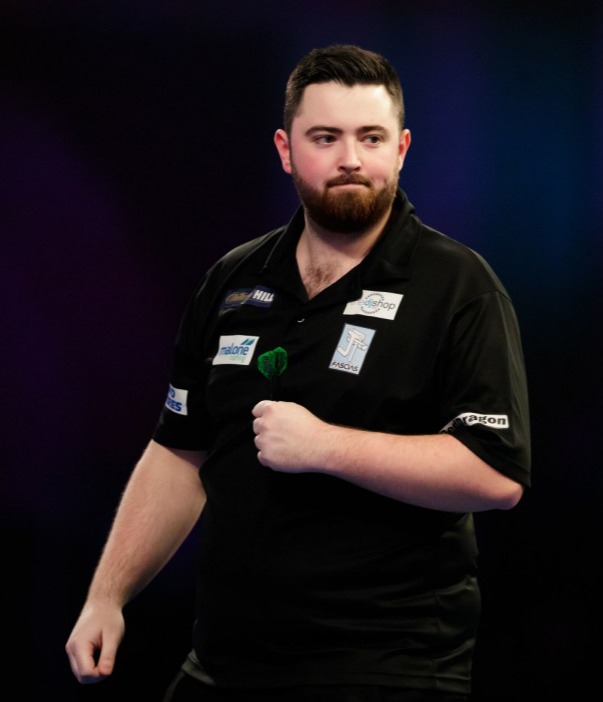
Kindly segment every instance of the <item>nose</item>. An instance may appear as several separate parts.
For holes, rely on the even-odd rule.
[[[358,151],[358,145],[355,139],[351,139],[346,141],[342,141],[342,151],[339,165],[339,169],[347,173],[359,170],[361,166],[361,163]]]

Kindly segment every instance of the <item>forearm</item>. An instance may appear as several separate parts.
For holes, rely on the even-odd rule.
[[[433,509],[462,512],[512,508],[520,499],[523,491],[520,485],[489,466],[462,443],[448,434],[417,436],[405,436],[363,431],[324,424],[319,444],[322,455],[318,470],[340,478],[377,493],[414,505]]]
[[[122,607],[150,582],[172,556],[190,532],[198,519],[205,502],[205,496],[197,471],[202,455],[196,453],[170,450],[152,441],[136,466],[121,499],[110,533],[89,589],[88,600],[110,602]]]
[[[519,484],[492,468],[455,438],[447,434],[416,436],[366,431],[326,423],[298,404],[286,402],[261,401],[253,409],[255,438],[259,462],[275,470],[285,472],[322,472],[350,482],[371,491],[417,506],[440,510],[460,512],[511,508],[519,501],[523,490]]]

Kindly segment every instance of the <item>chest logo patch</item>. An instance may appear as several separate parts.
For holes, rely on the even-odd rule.
[[[249,365],[253,357],[259,336],[231,335],[227,336],[220,336],[218,350],[212,361],[212,365],[223,365],[227,364],[240,365]]]
[[[400,306],[403,296],[402,294],[367,290],[363,290],[362,295],[359,299],[348,303],[345,308],[343,314],[346,315],[359,315],[375,317],[392,320],[394,319]]]
[[[348,324],[344,324],[344,328],[336,349],[329,366],[332,369],[338,370],[354,374],[359,374],[369,348],[376,330],[369,329]]]
[[[259,307],[270,307],[274,301],[275,293],[271,290],[262,286],[257,286],[254,288],[248,288],[232,289],[228,291],[220,307],[222,309],[238,307],[244,304],[250,304]]]

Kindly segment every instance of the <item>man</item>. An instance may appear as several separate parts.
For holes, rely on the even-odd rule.
[[[311,51],[295,68],[287,85],[284,126],[274,137],[284,171],[291,174],[303,205],[288,225],[236,248],[212,267],[184,314],[176,345],[169,394],[153,437],[129,480],[81,615],[66,646],[73,670],[80,682],[95,682],[109,675],[124,631],[123,606],[161,570],[203,513],[199,553],[197,614],[192,651],[165,698],[173,701],[414,700],[464,700],[470,692],[472,654],[479,612],[472,511],[515,507],[529,481],[529,439],[527,393],[519,333],[510,298],[488,265],[475,252],[422,224],[397,182],[410,143],[398,76],[384,57],[351,45]]]

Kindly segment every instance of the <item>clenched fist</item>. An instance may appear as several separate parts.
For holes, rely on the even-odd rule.
[[[295,473],[324,471],[329,444],[328,436],[332,427],[318,418],[299,404],[288,402],[263,400],[253,408],[252,413],[255,418],[253,422],[253,429],[255,433],[255,444],[258,450],[258,459],[262,465],[281,472]]]

